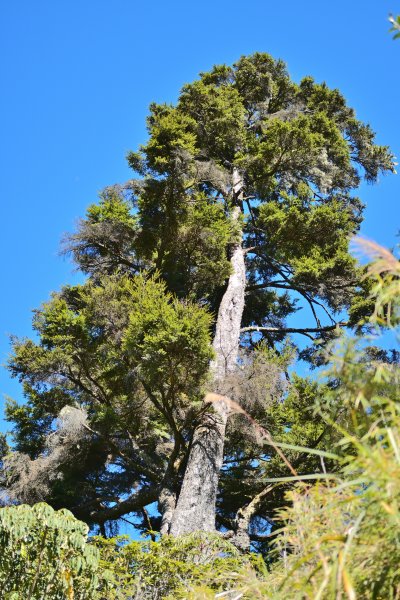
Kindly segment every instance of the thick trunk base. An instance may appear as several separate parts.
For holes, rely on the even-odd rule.
[[[221,400],[213,401],[213,411],[204,415],[202,422],[195,431],[190,451],[190,455],[179,497],[170,528],[170,533],[175,536],[187,534],[198,530],[205,531],[215,531],[215,508],[219,474],[222,465],[224,440],[229,408],[221,396]]]

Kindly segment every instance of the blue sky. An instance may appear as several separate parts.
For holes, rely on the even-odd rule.
[[[274,2],[259,0],[248,2],[209,0],[193,2],[154,0],[146,5],[132,0],[35,0],[3,0],[0,9],[0,75],[3,90],[0,99],[1,236],[0,263],[3,291],[0,297],[0,362],[4,363],[9,349],[7,334],[30,335],[31,310],[47,299],[51,291],[78,279],[72,265],[58,256],[59,242],[64,232],[73,230],[75,222],[104,186],[128,179],[131,175],[125,161],[125,154],[146,139],[145,119],[150,101],[174,101],[181,86],[216,63],[233,63],[240,55],[258,51],[265,51],[286,61],[295,81],[308,74],[341,90],[356,109],[359,118],[369,122],[377,133],[379,143],[389,144],[396,155],[400,154],[399,66],[400,42],[393,42],[389,33],[388,13],[400,13],[399,0],[379,0],[322,2],[313,0]],[[363,186],[359,194],[367,204],[363,234],[389,246],[395,243],[400,222],[398,204],[400,186],[398,176],[387,176],[376,186]],[[0,368],[0,392],[21,399],[19,385]]]

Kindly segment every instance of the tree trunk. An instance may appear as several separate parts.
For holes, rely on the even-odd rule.
[[[229,408],[223,397],[217,394],[207,394],[205,400],[205,413],[194,433],[184,478],[169,532],[175,536],[190,533],[198,530],[207,531],[215,531],[215,509],[218,487],[219,473],[222,465],[226,425],[229,414]],[[216,392],[228,373],[236,369],[239,345],[239,338],[243,311],[246,279],[244,255],[241,239],[232,246],[230,259],[232,270],[227,287],[219,308],[213,345],[215,357],[210,366]],[[233,219],[238,223],[242,210],[242,180],[236,168],[233,173]],[[212,405],[211,411],[207,405]]]
[[[166,486],[162,488],[159,496],[158,505],[158,509],[162,516],[161,519],[160,533],[162,536],[168,534],[170,530],[171,523],[176,505],[176,494],[170,487]]]
[[[253,498],[250,503],[238,510],[235,519],[235,534],[232,540],[236,547],[243,552],[247,552],[250,551],[250,540],[249,527],[251,519],[257,510],[263,498],[267,495],[274,489],[274,485],[269,485]]]

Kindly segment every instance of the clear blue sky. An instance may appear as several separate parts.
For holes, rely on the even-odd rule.
[[[285,2],[221,0],[194,2],[154,0],[146,5],[132,0],[5,0],[1,3],[0,76],[2,91],[0,98],[1,243],[0,361],[4,362],[9,348],[7,334],[30,335],[31,311],[63,284],[78,280],[72,266],[57,255],[62,232],[73,230],[74,224],[103,187],[131,177],[125,162],[126,152],[144,141],[147,107],[151,101],[174,101],[182,84],[195,78],[199,71],[208,69],[215,63],[231,63],[241,55],[257,51],[265,51],[285,60],[295,81],[308,74],[341,90],[362,119],[370,123],[378,134],[378,141],[391,146],[396,155],[400,154],[399,64],[400,41],[393,42],[389,33],[388,12],[400,13],[400,0],[377,0],[324,2],[313,0],[289,0]],[[363,187],[360,193],[368,205],[363,234],[387,245],[393,245],[400,222],[398,177],[388,176],[375,187]],[[0,392],[21,399],[19,386],[0,368]]]

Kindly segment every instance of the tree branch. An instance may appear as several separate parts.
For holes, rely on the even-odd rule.
[[[283,284],[279,284],[272,282],[265,284],[258,284],[260,290],[263,287],[280,287],[284,289],[289,289],[297,292],[304,297],[304,298],[308,303],[318,326],[320,326],[320,322],[313,305],[317,305],[321,307],[330,319],[333,324],[335,324],[335,322],[325,305],[311,297],[310,292],[298,286],[292,284],[291,279],[283,271],[283,266],[274,264],[274,261],[260,251],[257,252],[257,247],[255,253],[266,261],[275,272],[279,273],[286,282],[288,287],[284,286]]]
[[[245,327],[241,329],[241,333],[249,332],[282,333],[296,333],[300,334],[307,335],[311,333],[318,333],[332,331],[340,327],[344,327],[349,324],[346,322],[340,322],[333,325],[311,328],[298,328],[288,327],[288,328],[257,326],[251,326]]]
[[[91,512],[90,517],[97,523],[104,523],[105,521],[117,519],[131,512],[141,511],[145,507],[158,499],[159,490],[157,486],[152,487],[145,487],[141,488],[126,499],[121,501],[117,502],[115,506]]]

